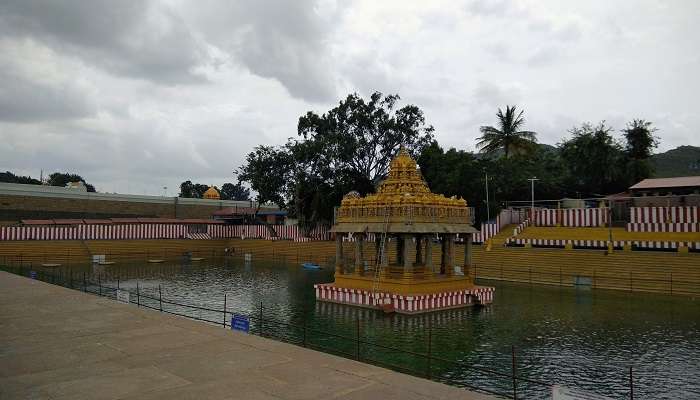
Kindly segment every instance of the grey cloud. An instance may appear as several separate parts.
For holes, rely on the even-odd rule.
[[[198,25],[205,33],[208,39],[233,56],[233,59],[248,68],[251,73],[262,77],[275,79],[281,83],[293,97],[314,102],[326,102],[335,100],[336,94],[329,48],[327,41],[331,27],[316,14],[314,1],[265,1],[249,0],[228,3],[224,5],[210,3],[210,8],[197,6],[191,13],[197,15]]]
[[[495,84],[496,83],[481,81],[478,84],[474,91],[474,104],[483,108],[495,111],[499,107],[516,104],[521,100],[521,92],[519,88],[513,85],[508,86]]]
[[[97,108],[91,97],[78,87],[69,82],[65,82],[54,84],[43,82],[32,81],[21,76],[16,75],[0,65],[0,104],[0,121],[4,121],[20,123],[31,123],[40,121],[57,120],[86,117],[95,113]]]
[[[7,37],[25,37],[38,40],[57,50],[67,52],[82,59],[86,63],[99,66],[115,74],[172,84],[177,83],[201,81],[202,77],[196,74],[196,68],[206,63],[208,54],[203,43],[196,39],[183,22],[174,12],[157,3],[146,3],[135,0],[110,1],[106,0],[74,1],[68,0],[44,1],[30,0],[10,0],[0,3],[0,35]]]

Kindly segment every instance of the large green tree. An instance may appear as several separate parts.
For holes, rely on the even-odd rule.
[[[95,192],[94,186],[86,182],[86,180],[81,176],[77,174],[69,173],[65,173],[55,172],[50,174],[48,178],[48,185],[53,186],[65,187],[68,183],[73,182],[82,182],[86,187],[88,192]]]
[[[567,172],[567,186],[571,192],[588,197],[608,194],[618,192],[626,189],[625,164],[626,160],[622,145],[611,136],[613,128],[606,125],[604,120],[597,125],[593,125],[589,123],[584,123],[579,127],[575,127],[570,130],[572,137],[559,145],[559,150]]]
[[[224,200],[246,201],[250,200],[250,190],[244,186],[240,182],[236,184],[230,183],[223,183],[220,193],[221,199]]]
[[[625,153],[628,159],[627,164],[627,169],[628,183],[633,184],[651,176],[653,172],[653,169],[649,159],[652,155],[653,150],[658,146],[658,139],[653,135],[657,130],[653,125],[653,123],[642,119],[635,119],[628,123],[626,128],[622,132],[626,140]]]
[[[497,127],[491,126],[482,126],[480,129],[481,134],[476,145],[481,151],[489,154],[493,154],[502,151],[506,158],[515,154],[524,154],[534,150],[536,142],[536,133],[531,131],[522,130],[525,123],[524,111],[518,111],[515,106],[506,106],[505,112],[499,108],[497,113],[498,123]]]
[[[181,183],[180,188],[180,192],[179,197],[186,198],[202,198],[204,194],[209,187],[207,184],[194,183],[188,180]]]
[[[378,92],[374,92],[369,99],[364,99],[356,93],[351,94],[336,107],[321,115],[310,111],[299,119],[298,134],[306,142],[312,142],[311,146],[330,168],[336,171],[344,170],[347,174],[365,179],[375,185],[385,177],[390,160],[402,144],[415,157],[432,141],[434,128],[426,123],[422,110],[414,105],[406,105],[397,109],[397,103],[401,98],[397,95],[385,96]]]
[[[251,188],[256,194],[255,199],[259,206],[265,203],[273,203],[284,210],[287,206],[287,201],[290,185],[291,177],[290,173],[293,167],[293,161],[287,149],[278,147],[261,145],[255,148],[253,152],[249,153],[246,157],[246,161],[238,170],[238,179],[242,182],[248,182]]]
[[[489,203],[490,217],[494,217],[507,201],[530,199],[530,186],[527,179],[535,176],[541,179],[537,187],[537,198],[558,198],[562,195],[561,186],[562,165],[556,149],[550,146],[539,145],[527,156],[517,155],[509,157],[492,158],[480,157],[468,152],[452,148],[444,152],[437,142],[433,142],[422,153],[418,160],[423,175],[432,191],[450,196],[460,196],[467,200],[469,206],[476,207],[476,222],[484,222],[489,214],[486,210],[486,177],[488,176]]]
[[[251,188],[263,199],[274,202],[298,219],[303,227],[310,228],[318,224],[332,223],[335,206],[339,204],[344,194],[351,190],[357,190],[364,194],[373,192],[376,186],[386,175],[389,163],[403,144],[412,155],[417,155],[432,141],[433,127],[427,124],[423,113],[417,106],[409,105],[398,107],[399,95],[385,96],[375,91],[367,100],[356,94],[350,94],[335,107],[320,115],[311,111],[300,117],[297,128],[298,136],[289,140],[285,146],[276,148],[261,146],[248,155],[244,164],[239,170],[239,179],[250,184]]]
[[[29,184],[34,184],[39,185],[42,183],[37,179],[33,178],[30,176],[24,176],[16,175],[9,171],[4,172],[0,172],[0,182],[10,183]]]
[[[289,195],[292,185],[292,178],[293,160],[288,150],[284,147],[262,146],[257,147],[246,156],[246,161],[237,171],[239,181],[249,183],[252,190],[256,192],[255,200],[258,204],[254,213],[256,217],[261,206],[266,203],[273,203],[282,209],[287,209]],[[272,236],[277,236],[275,232],[265,219],[258,219],[259,222],[265,225]]]

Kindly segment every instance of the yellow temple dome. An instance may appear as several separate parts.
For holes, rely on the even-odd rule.
[[[220,200],[220,195],[218,191],[214,186],[211,186],[204,192],[203,197],[205,199]]]
[[[465,225],[466,231],[472,231],[471,223],[473,214],[466,201],[460,198],[449,197],[431,192],[420,171],[416,162],[402,145],[397,155],[391,162],[387,178],[378,185],[377,193],[362,197],[356,192],[350,192],[343,199],[337,213],[336,222],[340,224],[376,224],[387,223],[414,224],[418,223],[435,224],[447,224],[457,229],[456,225]],[[376,230],[372,226],[366,226],[371,230]],[[339,232],[343,227],[337,226]],[[348,226],[349,230],[354,228]]]

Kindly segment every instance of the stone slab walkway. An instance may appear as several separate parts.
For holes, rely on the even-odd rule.
[[[0,399],[340,399],[460,399],[485,400],[491,397],[288,344],[237,332],[171,315],[163,314],[0,271]]]

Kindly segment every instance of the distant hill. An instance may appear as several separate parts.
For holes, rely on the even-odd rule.
[[[651,157],[651,162],[655,169],[654,177],[658,178],[684,176],[696,176],[700,175],[700,147],[692,146],[681,146],[663,153],[656,154]]]

